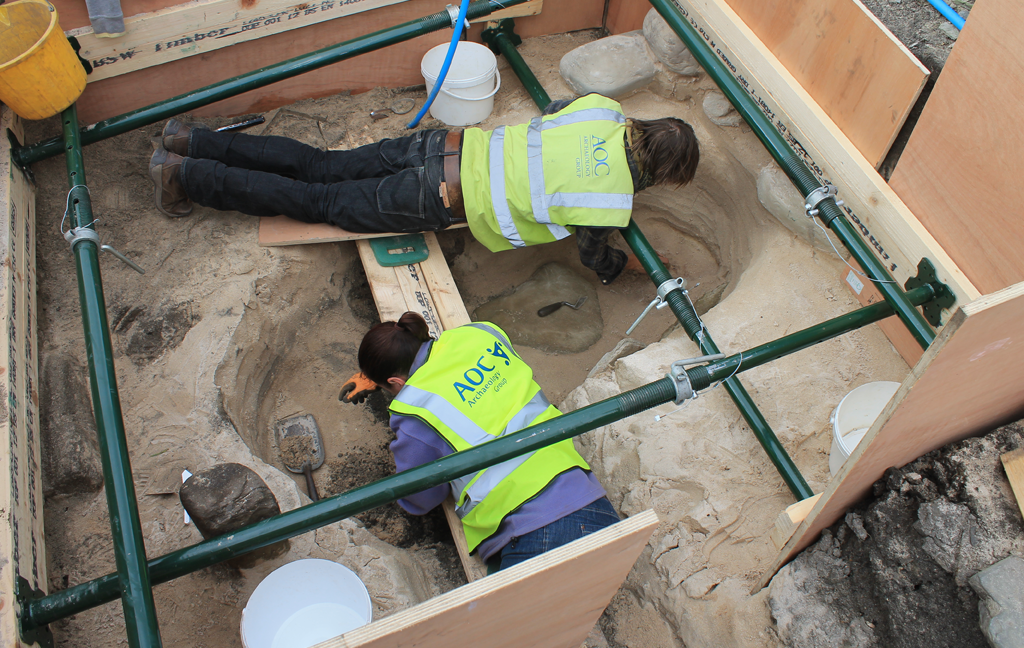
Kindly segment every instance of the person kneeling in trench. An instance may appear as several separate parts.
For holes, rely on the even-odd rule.
[[[423,130],[406,137],[388,139],[346,151],[324,151],[287,138],[213,132],[200,125],[187,126],[173,119],[164,126],[161,144],[150,160],[150,175],[156,185],[157,208],[168,217],[188,216],[194,204],[259,216],[283,215],[306,223],[328,223],[356,233],[405,233],[443,230],[454,223],[467,222],[474,237],[493,252],[560,240],[575,231],[581,260],[607,286],[625,269],[642,270],[638,261],[606,243],[611,231],[629,225],[634,194],[652,185],[686,185],[695,176],[700,150],[692,127],[680,119],[628,120],[617,102],[597,94],[554,102],[529,123],[486,131],[474,127],[463,131]]]
[[[443,332],[436,341],[430,338],[426,321],[418,313],[406,312],[398,321],[377,324],[364,336],[357,355],[361,371],[392,394],[390,425],[397,439],[390,444],[399,473],[560,415],[533,379],[532,369],[516,354],[503,331],[493,323],[477,322]],[[570,439],[555,444],[397,501],[406,511],[423,516],[452,494],[455,498],[470,552],[476,552],[483,560],[504,569],[617,522],[619,517],[584,459],[576,452]]]

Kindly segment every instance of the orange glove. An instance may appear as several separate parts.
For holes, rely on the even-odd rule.
[[[379,385],[368,378],[360,371],[353,375],[343,386],[339,395],[339,400],[346,403],[351,403],[360,404],[373,392],[379,389]]]

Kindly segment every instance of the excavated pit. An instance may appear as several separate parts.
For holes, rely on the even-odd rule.
[[[196,470],[231,461],[249,465],[269,484],[284,511],[306,503],[303,484],[283,468],[273,433],[275,422],[299,413],[313,414],[323,435],[327,460],[314,475],[322,495],[338,493],[393,473],[385,399],[378,395],[360,407],[338,402],[339,387],[356,369],[355,350],[377,313],[353,243],[264,248],[257,246],[257,219],[200,208],[188,219],[168,220],[155,210],[146,169],[156,125],[85,148],[89,184],[104,239],[148,269],[143,278],[108,258],[102,266],[121,395],[148,556],[158,556],[201,540],[195,528],[183,524],[176,492],[182,469]],[[579,445],[623,515],[653,506],[664,522],[601,623],[610,646],[776,645],[774,636],[757,633],[771,624],[763,597],[748,594],[760,567],[774,555],[766,540],[774,516],[793,500],[721,389],[656,423],[651,412],[584,435]],[[701,98],[715,87],[703,78],[685,83],[660,83],[622,100],[627,114],[643,118],[675,115],[692,122],[701,143],[701,165],[694,183],[682,189],[653,188],[637,196],[634,219],[676,276],[686,277],[695,306],[722,350],[734,353],[857,307],[838,278],[844,262],[799,240],[769,215],[757,200],[756,178],[771,159],[746,127],[717,127],[703,112]],[[250,569],[209,568],[154,589],[164,645],[239,647],[238,620],[247,597],[267,573],[284,562],[311,556],[338,560],[356,571],[371,590],[377,619],[451,589],[463,581],[443,517],[416,519],[392,505],[293,539],[288,554]],[[608,356],[656,293],[648,277],[629,273],[607,287],[579,263],[574,240],[492,255],[464,230],[440,233],[438,238],[469,313],[515,293],[540,267],[557,262],[591,286],[602,324],[598,340],[584,351],[556,353],[518,345],[551,400],[567,411],[661,377],[672,360],[697,355],[668,310],[652,311],[631,336],[637,341],[623,358]],[[827,414],[845,391],[867,380],[901,380],[908,369],[874,327],[743,375],[746,385],[816,491],[827,478]],[[46,518],[51,590],[83,582],[114,570],[106,508],[89,443],[96,437],[80,399],[42,394],[43,420],[72,421],[51,451],[78,458],[48,477]],[[45,389],[83,388],[87,380],[72,260],[56,230],[67,189],[62,159],[38,163],[40,351]],[[423,100],[422,88],[305,101],[290,107],[288,134],[320,147],[348,147],[404,133],[399,119],[371,121],[369,112],[404,94]],[[114,602],[53,624],[59,646],[114,646],[125,637],[120,603]],[[527,40],[520,50],[554,99],[572,95],[556,71],[562,54],[597,34],[588,32]],[[485,128],[528,120],[537,109],[506,67],[504,85]],[[589,311],[561,309],[549,324],[566,328]],[[30,142],[53,134],[57,124],[31,125]],[[280,132],[283,123],[268,114],[268,132]],[[444,127],[425,119],[424,128]]]

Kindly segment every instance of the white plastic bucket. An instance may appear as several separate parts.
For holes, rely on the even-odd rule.
[[[831,419],[833,431],[833,437],[829,460],[830,473],[834,476],[838,473],[845,461],[863,438],[900,386],[899,382],[880,381],[863,384],[845,395],[833,412]]]
[[[319,559],[304,559],[289,563],[275,570],[260,583],[250,597],[242,614],[240,628],[243,648],[306,648],[369,623],[372,617],[371,599],[365,586],[354,572],[335,562]]]
[[[479,123],[489,116],[493,108],[493,98],[500,87],[500,76],[495,55],[486,47],[474,42],[460,41],[443,84],[430,108],[431,116],[450,126],[465,126]],[[429,95],[437,81],[450,44],[446,43],[434,47],[425,54],[421,62],[421,70]]]

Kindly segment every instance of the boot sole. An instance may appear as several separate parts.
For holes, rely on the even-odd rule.
[[[154,198],[157,209],[166,216],[170,218],[181,218],[189,216],[193,210],[191,204],[187,213],[181,214],[173,213],[164,208],[162,204],[163,183],[162,178],[162,171],[168,155],[167,151],[163,149],[157,149],[152,156],[150,166],[150,176],[155,185]]]

